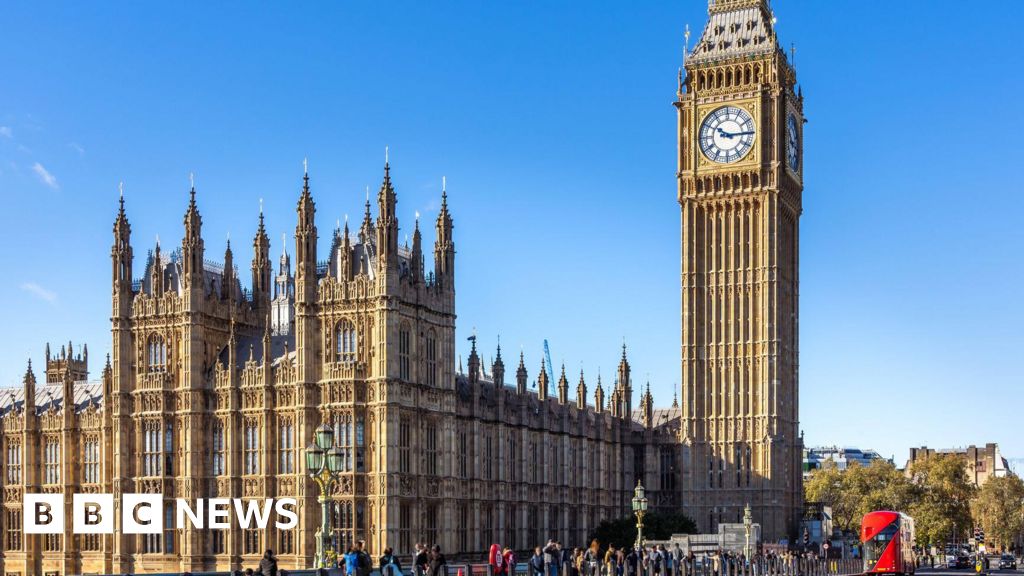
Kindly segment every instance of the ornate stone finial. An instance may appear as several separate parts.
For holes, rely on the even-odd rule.
[[[308,176],[308,157],[304,157],[303,162],[304,176]]]

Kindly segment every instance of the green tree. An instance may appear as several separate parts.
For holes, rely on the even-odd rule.
[[[831,507],[835,524],[845,533],[855,533],[859,531],[861,520],[868,512],[879,510],[907,511],[917,497],[918,489],[891,463],[884,460],[875,460],[865,467],[853,462],[845,471],[838,470],[833,462],[827,462],[823,468],[814,472],[804,484],[806,501],[819,502]]]
[[[976,525],[980,525],[985,532],[986,539],[995,542],[1005,549],[1014,543],[1015,538],[1024,531],[1024,482],[1016,474],[1011,476],[990,478],[977,493],[976,497],[971,502],[971,511]]]
[[[693,520],[685,514],[678,512],[670,513],[648,512],[644,518],[644,533],[645,539],[658,540],[666,540],[674,534],[692,534],[698,532]],[[602,521],[588,537],[588,543],[581,543],[584,547],[593,539],[597,539],[603,548],[611,544],[617,548],[634,544],[637,536],[636,519],[633,515],[621,518]]]
[[[918,543],[928,545],[941,545],[953,536],[962,536],[972,525],[970,504],[976,493],[976,489],[967,476],[963,459],[953,455],[938,455],[912,463],[908,471],[912,481],[918,488],[918,495],[911,507],[911,514],[914,518]]]

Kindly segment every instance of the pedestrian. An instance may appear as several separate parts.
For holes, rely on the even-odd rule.
[[[545,566],[545,576],[558,576],[558,564],[560,560],[560,555],[556,544],[553,539],[549,539],[543,550],[543,554]]]
[[[516,566],[517,560],[514,551],[507,547],[503,551],[502,555],[506,572],[511,576],[515,576]]]
[[[545,567],[543,553],[541,547],[534,547],[534,554],[530,559],[528,563],[531,576],[544,576]]]
[[[427,547],[422,543],[417,543],[415,546],[416,553],[413,562],[414,576],[424,576],[427,569],[429,558],[428,560]]]
[[[623,567],[623,572],[624,576],[637,576],[638,562],[638,558],[636,550],[634,547],[630,547],[624,556]]]
[[[372,569],[372,561],[369,555],[365,549],[365,541],[361,540],[356,541],[357,565],[357,569],[356,576],[369,576]]]
[[[556,544],[559,551],[561,572],[562,576],[572,576],[573,566],[573,557],[572,553],[567,547],[563,547],[561,542],[559,540]]]
[[[277,560],[274,556],[272,550],[268,549],[259,563],[259,572],[264,576],[277,576],[278,572]]]
[[[379,568],[381,576],[402,576],[402,572],[400,563],[397,557],[393,554],[393,550],[391,547],[387,547],[379,560]]]
[[[346,576],[356,576],[358,572],[358,555],[354,546],[349,546],[346,552],[343,556],[345,572]]]
[[[584,563],[586,576],[598,576],[600,561],[600,544],[597,539],[593,539],[589,547],[584,553]]]
[[[439,545],[434,545],[429,555],[427,576],[447,576],[447,567],[446,560]]]

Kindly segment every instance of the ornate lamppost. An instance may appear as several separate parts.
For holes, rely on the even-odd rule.
[[[751,538],[752,524],[752,511],[749,503],[747,503],[744,510],[743,521],[746,539],[745,552],[746,558],[748,562],[752,562]]]
[[[644,542],[642,531],[644,526],[643,519],[646,513],[648,505],[648,501],[645,495],[645,490],[639,478],[634,493],[632,501],[632,508],[637,518],[637,539],[635,545],[637,549],[641,549]]]
[[[320,527],[317,532],[317,545],[315,563],[315,568],[326,568],[332,565],[336,557],[336,553],[330,544],[329,512],[328,503],[329,495],[333,485],[337,480],[343,464],[343,453],[341,449],[334,445],[334,435],[333,430],[328,424],[321,424],[314,433],[314,441],[309,444],[305,451],[307,472],[317,485],[319,489],[319,496],[318,501],[321,505],[322,518]]]

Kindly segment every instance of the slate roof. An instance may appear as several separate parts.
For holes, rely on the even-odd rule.
[[[102,407],[102,380],[80,381],[73,384],[74,406],[76,414],[82,412],[94,404],[98,407]],[[52,407],[61,409],[64,401],[63,394],[63,385],[59,383],[37,385],[35,402],[37,415],[47,411]],[[24,405],[24,387],[19,387],[0,389],[0,416],[5,416],[13,410],[20,410]]]
[[[712,13],[699,40],[688,59],[691,62],[698,63],[742,57],[769,54],[776,50],[777,46],[770,15],[760,7],[750,6],[729,11]]]

